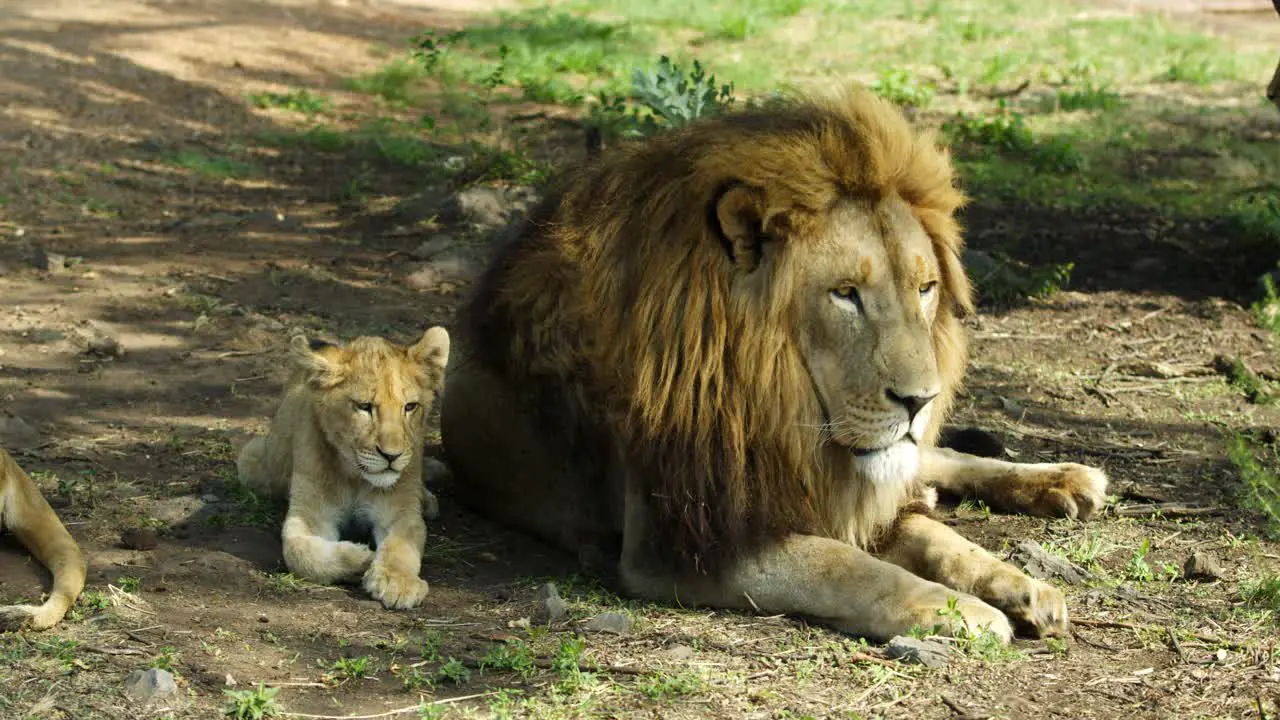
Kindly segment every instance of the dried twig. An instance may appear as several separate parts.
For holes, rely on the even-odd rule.
[[[1148,517],[1159,515],[1169,517],[1207,515],[1221,514],[1223,511],[1221,507],[1215,506],[1193,506],[1175,502],[1166,502],[1162,503],[1152,503],[1116,506],[1111,509],[1113,514],[1120,517]]]
[[[1162,628],[1158,626],[1124,622],[1120,621],[1097,620],[1085,618],[1072,618],[1071,623],[1087,627],[1125,629],[1151,631],[1158,631],[1162,629],[1171,632],[1169,628]],[[1204,642],[1236,650],[1248,649],[1245,645],[1213,636],[1199,633],[1187,633],[1189,637]]]
[[[107,655],[146,655],[149,653],[133,648],[122,648],[92,645],[84,645],[84,649],[91,652]]]

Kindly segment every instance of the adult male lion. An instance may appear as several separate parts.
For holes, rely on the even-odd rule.
[[[1105,475],[1077,464],[1018,465],[931,448],[963,372],[966,342],[959,316],[972,311],[971,289],[959,259],[962,237],[953,213],[962,202],[948,157],[924,134],[915,134],[896,108],[863,91],[723,115],[614,152],[570,171],[495,257],[458,320],[454,359],[442,398],[443,447],[458,477],[458,498],[484,513],[586,556],[618,546],[621,585],[631,595],[658,600],[808,616],[854,634],[880,639],[951,619],[948,597],[969,629],[985,626],[1007,641],[1011,619],[1033,634],[1058,632],[1068,620],[1061,592],[1018,571],[924,514],[932,486],[976,495],[996,506],[1046,515],[1087,516],[1104,502]]]
[[[419,577],[421,556],[425,541],[424,504],[436,502],[422,484],[424,418],[443,382],[451,338],[443,327],[432,327],[413,345],[403,347],[379,337],[360,337],[340,346],[295,335],[289,346],[293,372],[267,436],[252,439],[241,451],[236,462],[239,479],[250,487],[274,495],[287,495],[289,504],[282,531],[285,565],[298,576],[325,584],[362,578],[364,589],[388,608],[412,608],[423,602],[429,585]],[[339,539],[343,528],[371,527],[377,553],[364,544]]]
[[[12,531],[23,545],[48,569],[53,577],[53,586],[48,598],[42,605],[22,605],[0,606],[0,630],[46,629],[58,623],[76,600],[83,588],[86,574],[86,561],[80,549],[31,479],[6,451],[0,448],[0,529]]]

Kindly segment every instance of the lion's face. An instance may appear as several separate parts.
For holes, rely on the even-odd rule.
[[[892,196],[876,205],[848,200],[834,208],[824,233],[797,258],[801,317],[799,343],[825,416],[825,425],[832,441],[853,451],[859,473],[872,482],[900,482],[915,476],[919,444],[923,439],[941,386],[931,329],[939,309],[941,270],[930,239],[905,202]]]
[[[361,337],[342,347],[326,344],[309,344],[301,336],[294,338],[292,348],[295,358],[309,374],[309,382],[315,393],[317,420],[324,435],[349,470],[374,487],[385,488],[395,484],[420,450],[425,416],[442,384],[449,351],[449,336],[443,328],[433,326],[414,346],[397,346],[381,338]]]
[[[718,221],[747,282],[762,275],[754,269],[756,262],[775,266],[763,275],[773,279],[764,295],[784,293],[791,299],[793,335],[823,415],[821,428],[829,441],[852,452],[856,471],[872,483],[902,483],[916,476],[919,444],[925,441],[936,399],[943,390],[933,339],[933,327],[943,300],[944,268],[930,237],[905,200],[890,192],[880,201],[839,199],[820,222],[792,219],[786,210],[768,216],[767,201],[759,193],[744,188],[728,190],[717,206]],[[774,234],[789,234],[795,242],[769,243]]]

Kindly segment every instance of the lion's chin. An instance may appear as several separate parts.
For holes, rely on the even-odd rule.
[[[401,473],[393,470],[387,470],[382,472],[372,473],[361,471],[360,474],[365,481],[376,488],[386,488],[392,486],[399,480]]]
[[[904,439],[885,448],[854,455],[854,471],[863,479],[877,486],[890,486],[908,483],[915,478],[919,467],[919,449],[914,442]]]

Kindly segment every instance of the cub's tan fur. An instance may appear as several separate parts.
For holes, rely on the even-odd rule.
[[[1062,632],[1068,618],[1062,593],[1002,562],[927,515],[935,487],[977,495],[1000,507],[1054,516],[1087,517],[1105,501],[1106,476],[1078,464],[1018,465],[932,449],[964,371],[967,344],[960,317],[972,311],[971,287],[960,262],[961,234],[954,213],[962,203],[949,159],[926,134],[915,134],[896,108],[862,91],[719,115],[644,142],[619,148],[569,171],[497,254],[459,318],[455,356],[442,397],[442,438],[460,499],[484,513],[617,569],[623,591],[643,598],[807,616],[855,634],[881,639],[941,621],[953,596],[964,624],[1011,638],[1013,623],[1036,635]]]
[[[0,529],[13,532],[19,540],[53,575],[53,586],[48,598],[42,605],[24,605],[0,606],[0,630],[46,629],[58,623],[76,600],[84,586],[86,571],[86,561],[80,549],[31,479],[6,451],[0,448]]]
[[[284,560],[292,573],[319,583],[330,583],[363,578],[363,588],[389,608],[411,608],[423,602],[429,585],[418,576],[426,532],[424,517],[435,498],[424,488],[422,447],[425,416],[443,382],[451,341],[444,327],[431,327],[414,346],[399,346],[379,337],[360,337],[343,346],[308,342],[304,336],[293,337],[290,348],[294,371],[267,437],[250,440],[236,461],[240,479],[251,487],[277,495],[288,494],[289,507],[282,531]],[[377,549],[340,539],[340,529],[349,522],[370,524]]]

